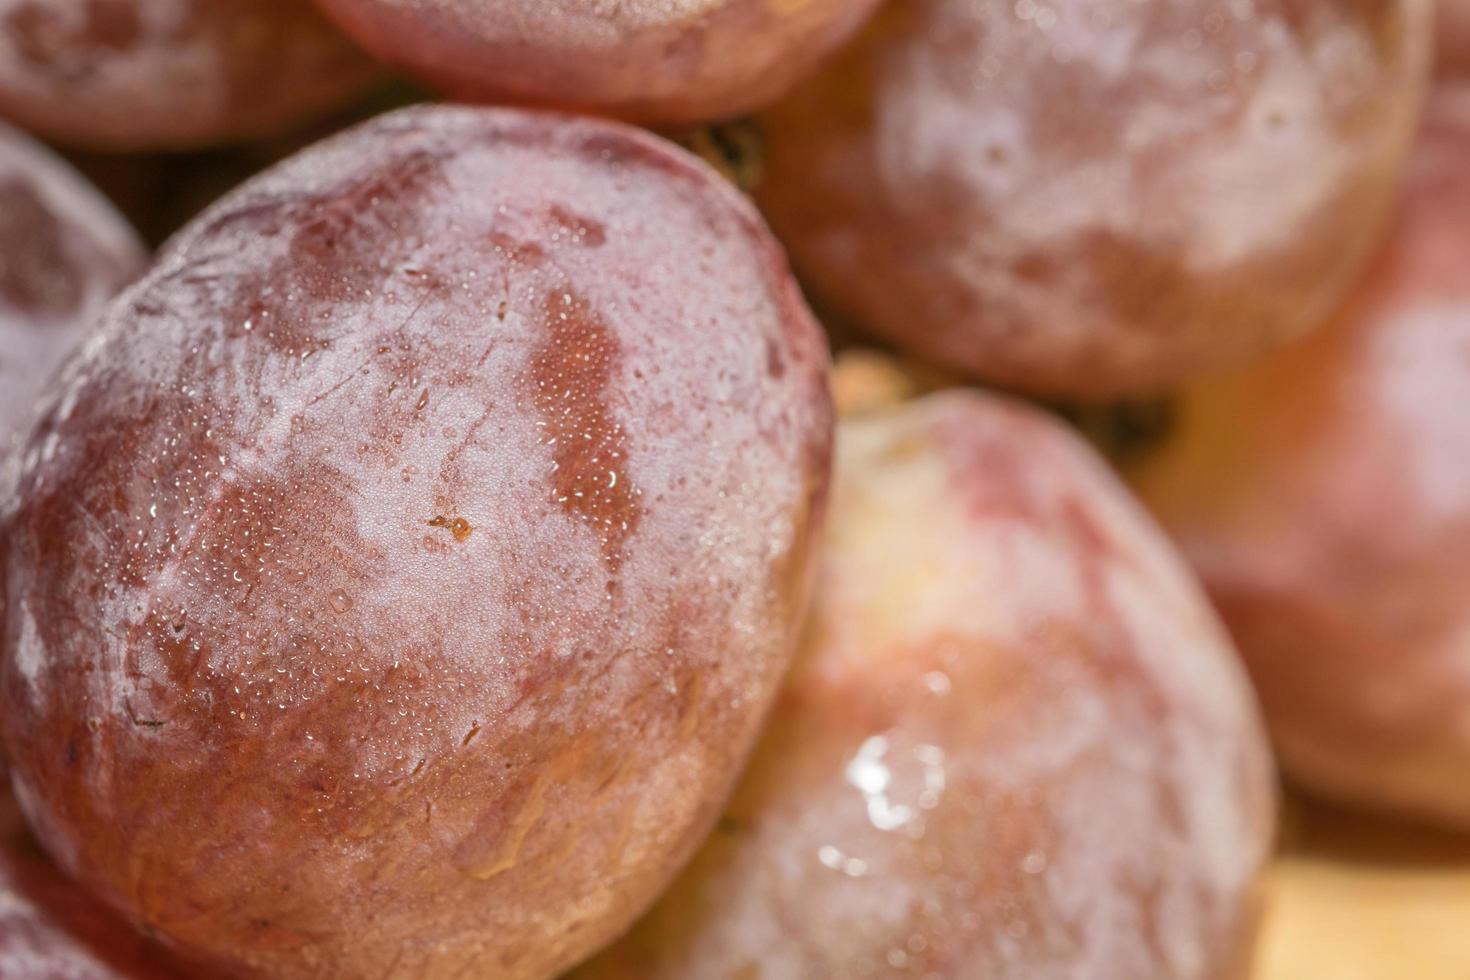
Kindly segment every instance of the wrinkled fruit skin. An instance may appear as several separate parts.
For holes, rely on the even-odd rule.
[[[990,396],[952,392],[842,424],[834,497],[812,624],[767,733],[726,817],[687,873],[631,934],[575,975],[577,980],[883,978],[1182,980],[1242,975],[1256,916],[1255,881],[1270,846],[1274,799],[1265,737],[1234,653],[1186,570],[1115,480],[1075,437],[1035,410]]]
[[[700,162],[654,136],[612,123],[517,111],[438,107],[392,113],[313,148],[238,189],[175,238],[148,276],[111,306],[98,344],[72,366],[30,447],[6,566],[10,609],[0,696],[16,791],[42,841],[59,861],[131,917],[222,972],[277,978],[546,978],[602,945],[646,907],[710,829],[752,745],[792,650],[831,463],[826,348],[776,245],[749,204]]]
[[[344,104],[376,82],[381,71],[334,30],[306,0],[0,0],[0,114],[49,140],[98,149],[126,150],[191,148],[265,137]]]
[[[80,343],[104,304],[142,269],[146,256],[135,235],[109,203],[59,158],[14,130],[0,124],[0,468],[13,455],[47,385],[65,354]]]
[[[730,117],[767,105],[813,69],[818,59],[850,36],[877,5],[877,0],[629,0],[610,4],[563,0],[317,0],[349,34],[386,61],[462,99],[583,109],[649,124],[683,124]]]
[[[1470,331],[1470,287],[1463,274],[1470,252],[1470,114],[1457,120],[1435,112],[1413,162],[1405,202],[1389,241],[1346,309],[1325,330],[1255,366],[1191,391],[1181,406],[1174,439],[1134,474],[1138,487],[1198,570],[1247,658],[1286,772],[1323,794],[1470,827],[1470,687],[1463,670],[1470,648]]]
[[[47,863],[28,834],[19,811],[7,788],[0,791],[0,976],[22,980],[188,980],[189,974],[162,950],[147,941]]]
[[[1377,237],[1415,121],[1429,57],[1429,0],[1261,0],[1246,7],[1223,0],[1068,0],[1025,7],[985,0],[912,0],[885,6],[857,42],[767,115],[766,177],[758,197],[801,272],[824,302],[910,351],[999,384],[1063,398],[1091,399],[1154,392],[1210,368],[1246,357],[1316,324],[1336,303]]]

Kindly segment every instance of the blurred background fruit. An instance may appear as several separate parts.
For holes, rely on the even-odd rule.
[[[142,270],[146,255],[133,232],[105,199],[64,162],[21,134],[0,123],[0,462],[15,453],[32,419],[34,408],[63,357],[81,342],[98,312],[114,293]]]
[[[1446,106],[1434,109],[1412,163],[1404,201],[1393,232],[1347,307],[1320,332],[1240,372],[1190,389],[1178,407],[1173,436],[1135,468],[1135,484],[1198,570],[1246,656],[1286,771],[1319,792],[1367,807],[1396,809],[1470,829],[1470,685],[1466,645],[1470,635],[1470,276],[1470,119]]]
[[[1243,975],[1259,908],[1257,881],[1272,841],[1274,789],[1267,745],[1246,682],[1220,625],[1158,531],[1080,441],[1035,408],[978,393],[946,392],[900,407],[876,407],[888,384],[866,359],[839,367],[839,391],[868,390],[840,429],[836,485],[815,609],[803,647],[754,762],[713,837],[681,879],[633,933],[575,975],[579,980],[939,977],[1213,978]]]
[[[100,150],[183,149],[269,137],[339,106],[378,83],[383,72],[329,26],[308,0],[0,0],[0,114],[48,140]]]
[[[1470,0],[1439,0],[1436,14],[1437,48],[1437,75],[1442,81],[1470,83]]]
[[[586,110],[653,124],[675,124],[730,117],[768,104],[814,68],[818,60],[847,38],[877,6],[877,0],[624,0],[612,4],[567,0],[317,0],[345,30],[386,61],[456,97],[472,101],[501,101]]]
[[[763,118],[767,139],[761,203],[817,297],[899,346],[995,383],[1059,397],[1100,398],[1161,390],[1203,371],[1253,355],[1313,326],[1339,302],[1379,232],[1416,119],[1430,57],[1429,0],[1262,0],[1245,6],[1221,0],[1063,0],[1046,4],[984,0],[911,0],[885,6],[859,39]]]

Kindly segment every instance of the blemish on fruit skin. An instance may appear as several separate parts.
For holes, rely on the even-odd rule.
[[[470,537],[474,529],[465,518],[456,516],[452,518],[441,515],[438,515],[426,522],[431,527],[448,529],[456,541],[462,543]]]
[[[567,288],[546,294],[541,310],[545,332],[543,343],[531,360],[532,399],[540,415],[541,443],[552,451],[551,486],[553,500],[568,514],[580,519],[598,534],[604,561],[614,573],[622,563],[624,546],[637,527],[642,514],[641,494],[631,481],[626,467],[631,442],[622,424],[614,416],[607,395],[622,353],[612,329],[586,299]]]

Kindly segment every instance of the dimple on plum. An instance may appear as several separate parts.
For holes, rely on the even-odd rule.
[[[573,0],[318,0],[319,4],[367,48],[391,63],[460,98],[577,108],[653,124],[690,123],[733,116],[768,104],[809,73],[823,56],[852,34],[877,5],[877,0],[624,0],[612,4]]]
[[[1105,398],[1159,391],[1212,368],[1253,355],[1317,324],[1341,297],[1377,238],[1416,119],[1430,59],[1430,0],[1255,0],[1063,0],[1043,4],[969,0],[913,0],[886,5],[857,40],[762,119],[768,136],[761,204],[792,251],[795,265],[826,303],[910,351],[1001,385],[1066,398]]]
[[[279,132],[350,100],[376,82],[381,71],[329,25],[308,0],[0,0],[0,114],[48,139],[86,147],[117,150],[180,149],[253,139]]]
[[[29,449],[5,567],[12,613],[0,681],[6,739],[22,800],[52,854],[131,917],[224,972],[277,977],[547,977],[606,942],[652,900],[715,819],[785,668],[803,606],[810,543],[823,509],[831,435],[826,346],[755,210],[696,159],[654,137],[616,124],[520,111],[437,107],[393,113],[308,150],[234,192],[177,236],[146,278],[111,306],[98,343],[71,366]]]
[[[1078,439],[1034,409],[980,394],[948,392],[842,421],[836,481],[813,617],[795,667],[735,801],[687,872],[631,934],[573,975],[579,980],[685,980],[845,978],[1182,979],[1245,976],[1258,907],[1255,887],[1271,843],[1273,796],[1268,748],[1237,658],[1198,589],[1160,534]]]

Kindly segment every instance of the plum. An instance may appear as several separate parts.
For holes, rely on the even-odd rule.
[[[0,975],[11,980],[187,980],[189,972],[161,949],[140,936],[98,902],[62,876],[47,863],[25,830],[24,822],[8,790],[0,789]]]
[[[317,0],[347,32],[380,57],[458,98],[522,103],[594,111],[646,123],[677,124],[731,117],[770,103],[816,66],[818,58],[852,35],[879,0],[619,0],[613,3],[561,0]]]
[[[0,124],[0,468],[13,455],[45,386],[64,355],[82,339],[104,304],[144,267],[144,252],[132,230],[104,198],[57,157],[14,130]]]
[[[1124,980],[1234,977],[1247,960],[1256,916],[1256,883],[1271,841],[1275,797],[1265,736],[1243,673],[1218,621],[1167,542],[1084,443],[1040,411],[996,396],[953,390],[844,418],[839,430],[836,480],[812,619],[789,681],[733,803],[690,868],[632,933],[573,975],[578,980],[691,980],[909,977]],[[837,389],[849,390],[840,364]]]
[[[1131,474],[1145,498],[1197,568],[1246,656],[1286,773],[1322,795],[1470,827],[1470,682],[1464,669],[1470,654],[1470,284],[1463,275],[1470,253],[1470,119],[1436,106],[1414,157],[1404,203],[1389,240],[1351,301],[1326,329],[1256,365],[1190,389],[1178,408],[1173,437]]]
[[[1415,122],[1427,73],[1431,13],[1428,0],[1055,0],[912,0],[886,5],[856,42],[762,118],[768,139],[760,202],[820,300],[903,348],[1002,385],[1062,398],[1095,399],[1152,393],[1213,367],[1256,353],[1319,322],[1342,295],[1379,233]]]
[[[278,132],[350,100],[376,82],[382,71],[330,26],[307,0],[0,0],[0,114],[48,139],[86,147],[125,150],[186,148],[252,139]]]
[[[0,679],[0,712],[18,796],[39,837],[60,864],[139,924],[221,973],[278,978],[547,977],[625,929],[699,845],[731,790],[793,651],[828,483],[832,419],[825,344],[773,239],[749,203],[696,158],[652,135],[618,124],[545,113],[441,106],[393,112],[313,147],[233,191],[171,240],[148,275],[109,307],[96,342],[70,364],[29,445],[3,567],[9,611]]]
[[[1437,74],[1442,81],[1463,81],[1470,78],[1470,0],[1438,0],[1436,29],[1437,35]]]

